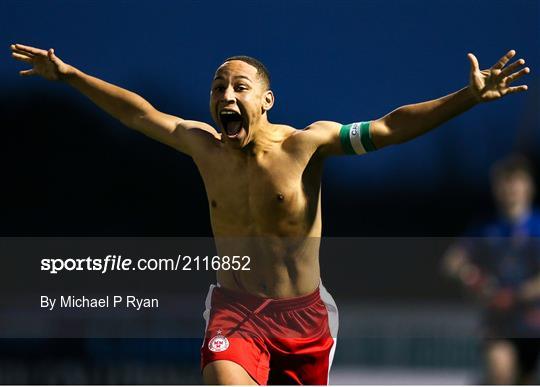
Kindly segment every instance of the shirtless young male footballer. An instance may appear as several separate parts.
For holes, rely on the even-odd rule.
[[[321,284],[318,257],[321,228],[321,210],[320,191],[323,162],[329,156],[364,153],[413,139],[480,103],[497,99],[511,93],[527,90],[527,85],[509,86],[512,82],[529,72],[522,59],[506,65],[516,54],[511,50],[489,69],[481,71],[475,55],[468,54],[471,68],[468,86],[454,93],[435,100],[400,107],[381,118],[346,125],[329,121],[318,121],[302,129],[270,122],[267,116],[275,101],[267,69],[254,58],[242,56],[229,58],[217,69],[211,85],[210,110],[218,130],[209,124],[162,113],[138,95],[86,74],[57,57],[53,49],[45,50],[17,44],[11,46],[13,58],[29,64],[33,68],[19,72],[22,76],[39,75],[46,79],[63,81],[75,88],[125,125],[192,157],[202,176],[207,193],[213,231],[219,254],[238,253],[252,257],[250,271],[222,270],[217,273],[217,286],[211,285],[206,304],[206,333],[201,351],[204,382],[211,384],[327,384],[337,333],[337,311],[334,301]]]

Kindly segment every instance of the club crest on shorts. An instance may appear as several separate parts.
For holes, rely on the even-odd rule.
[[[229,342],[227,338],[221,334],[222,332],[221,330],[217,330],[217,335],[212,338],[209,342],[208,346],[209,350],[213,351],[214,352],[221,352],[227,350],[229,346]]]

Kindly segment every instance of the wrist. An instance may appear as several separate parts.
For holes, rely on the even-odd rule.
[[[474,87],[468,86],[464,89],[469,99],[472,104],[478,104],[483,102],[483,101],[478,91],[473,88]]]
[[[59,80],[65,82],[69,83],[74,80],[80,77],[81,73],[79,70],[74,67],[70,65],[67,65],[67,69],[59,75]]]

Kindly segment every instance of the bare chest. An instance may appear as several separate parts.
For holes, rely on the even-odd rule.
[[[205,184],[209,201],[212,224],[215,234],[262,235],[266,234],[281,235],[295,235],[302,232],[309,224],[309,200],[318,200],[309,194],[310,188],[306,186],[305,173],[306,163],[302,163],[283,152],[276,153],[261,157],[253,156],[234,158],[224,156],[215,158],[199,168]]]

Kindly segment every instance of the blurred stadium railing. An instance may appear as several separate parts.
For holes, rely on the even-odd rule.
[[[480,363],[476,327],[478,316],[474,306],[454,304],[438,304],[370,303],[366,304],[345,304],[340,306],[340,329],[331,382],[337,384],[456,384],[473,383],[478,381]],[[197,384],[201,383],[199,371],[199,356],[200,338],[187,339],[150,339],[24,340],[3,340],[0,361],[0,384],[8,384]],[[196,326],[202,324],[200,316],[191,316],[189,324]]]

